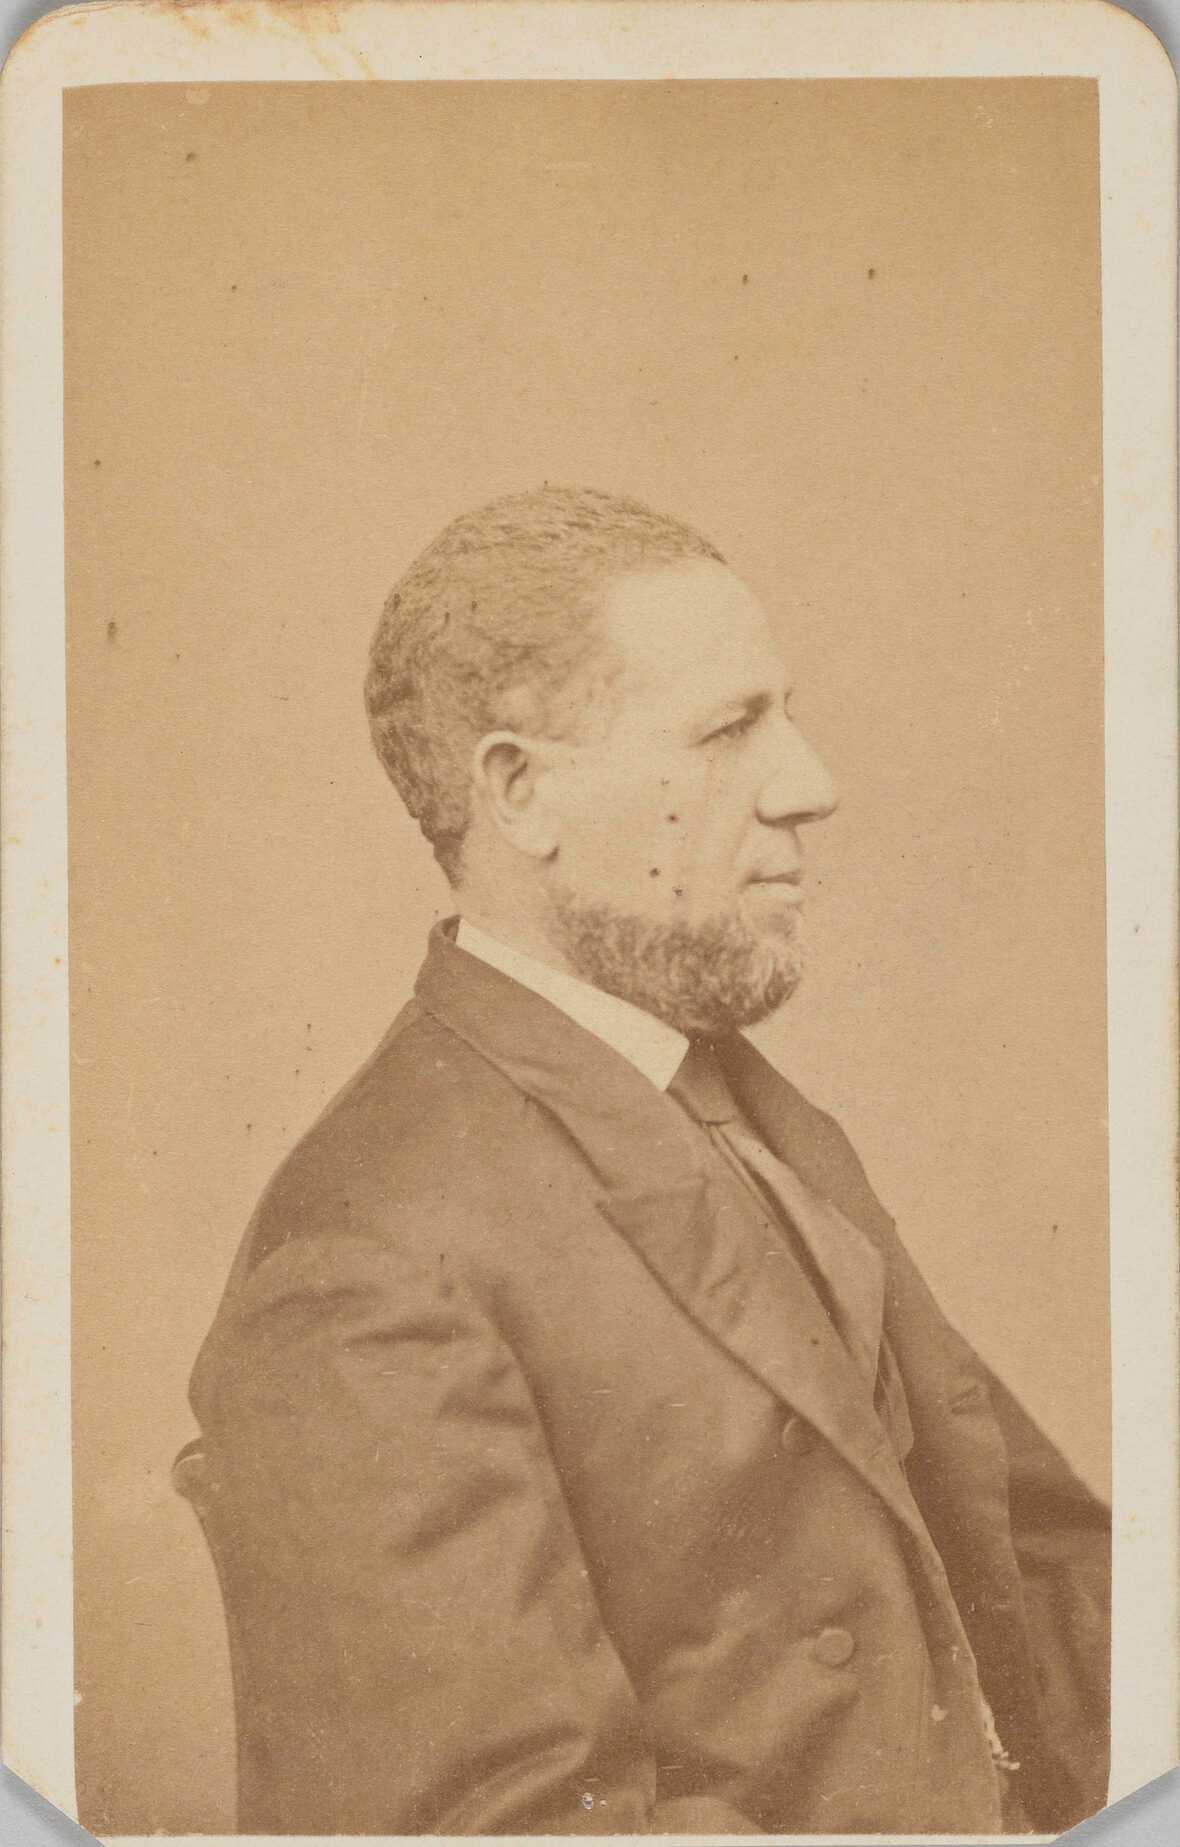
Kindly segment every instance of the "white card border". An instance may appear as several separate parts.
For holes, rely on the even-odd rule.
[[[76,83],[716,77],[1087,76],[1099,80],[1102,193],[1108,893],[1115,1546],[1115,1621],[1112,1801],[1164,1771],[1178,1758],[1180,1614],[1175,1202],[1176,892],[1174,199],[1175,83],[1160,43],[1132,16],[1099,0],[974,0],[644,0],[533,0],[432,5],[353,0],[341,6],[196,5],[165,13],[143,0],[121,0],[53,13],[27,32],[9,63],[0,95],[0,230],[3,238],[2,555],[4,767],[1,1128],[5,1154],[3,1756],[12,1769],[74,1816],[69,1373],[69,1093],[60,228],[60,93]]]

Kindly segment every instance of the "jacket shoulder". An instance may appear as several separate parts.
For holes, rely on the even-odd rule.
[[[456,1228],[486,1218],[505,1182],[512,1147],[523,1144],[527,1101],[508,1079],[469,1045],[412,1000],[401,1013],[373,1055],[337,1095],[280,1166],[264,1192],[248,1229],[238,1269],[249,1273],[290,1240],[342,1235],[386,1241],[412,1236],[419,1224]],[[473,1216],[474,1193],[481,1208]]]

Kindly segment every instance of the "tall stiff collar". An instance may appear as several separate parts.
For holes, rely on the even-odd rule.
[[[506,944],[460,917],[454,939],[459,949],[480,959],[553,1004],[577,1023],[630,1061],[658,1090],[666,1090],[682,1063],[690,1042],[680,1031],[630,1003]]]

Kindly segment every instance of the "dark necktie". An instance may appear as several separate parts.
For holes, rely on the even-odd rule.
[[[827,1202],[811,1191],[793,1170],[751,1133],[731,1093],[711,1042],[694,1039],[668,1090],[705,1129],[723,1160],[771,1211],[809,1277],[853,1361],[873,1392],[878,1384],[884,1298],[884,1270],[881,1256],[869,1238]]]

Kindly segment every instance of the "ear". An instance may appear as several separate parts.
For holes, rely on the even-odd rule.
[[[558,847],[556,819],[547,800],[548,749],[545,743],[513,732],[497,731],[482,737],[474,753],[472,765],[473,783],[497,829],[513,847],[537,860],[552,858]]]

